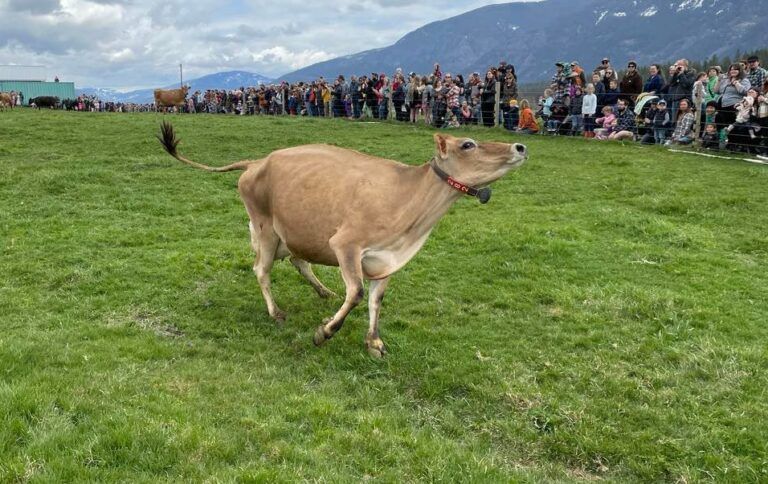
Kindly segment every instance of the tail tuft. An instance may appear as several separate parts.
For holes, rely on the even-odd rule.
[[[166,151],[173,157],[178,158],[177,150],[177,146],[179,142],[175,135],[172,124],[164,120],[161,125],[161,134],[157,136],[158,140],[159,140]]]

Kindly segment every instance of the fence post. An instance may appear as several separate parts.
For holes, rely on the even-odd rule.
[[[501,83],[498,81],[496,81],[495,86],[496,86],[495,91],[494,117],[494,122],[493,126],[496,127],[499,125],[499,117],[500,93]]]
[[[698,91],[694,93],[693,100],[693,107],[695,115],[694,118],[694,139],[692,145],[696,147],[701,146],[700,134],[701,126],[702,116],[704,112],[701,107],[703,100],[702,93]]]
[[[395,114],[394,111],[394,106],[392,97],[391,94],[387,101],[388,103],[388,114],[387,119],[392,119]]]

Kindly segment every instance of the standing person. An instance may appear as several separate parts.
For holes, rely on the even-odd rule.
[[[719,97],[717,90],[720,79],[721,72],[721,68],[718,66],[711,66],[707,71],[707,78],[705,86],[705,96],[704,100],[705,104],[706,104],[712,101],[716,101]]]
[[[518,89],[514,71],[508,70],[504,82],[501,87],[501,93],[500,104],[504,121],[504,127],[508,130],[512,130],[515,128],[510,117],[510,102],[517,99],[518,95]]]
[[[594,138],[595,118],[597,110],[597,97],[595,94],[595,87],[593,83],[589,83],[586,87],[586,95],[583,96],[582,109],[584,132],[584,138]]]
[[[674,64],[675,68],[674,74],[669,82],[669,90],[667,94],[667,101],[670,108],[670,114],[673,119],[677,119],[677,111],[680,101],[684,99],[689,99],[695,79],[695,73],[689,69],[687,59],[680,59]]]
[[[608,57],[604,57],[601,62],[601,64],[596,67],[593,71],[593,74],[597,74],[601,80],[604,78],[606,69],[610,68],[611,67],[610,63],[610,59]]]
[[[356,76],[352,75],[350,78],[349,90],[351,105],[352,103],[352,119],[359,119],[361,115],[361,102],[360,83]]]
[[[442,80],[443,75],[441,70],[440,67],[439,63],[435,63],[433,71],[432,76],[434,80],[438,80],[438,79]]]
[[[619,85],[619,87],[623,97],[629,101],[629,106],[633,107],[637,97],[643,90],[643,81],[637,70],[637,65],[635,61],[630,61],[627,66],[627,70],[622,79]]]
[[[483,85],[479,72],[473,72],[469,81],[469,105],[473,112],[473,121],[476,125],[479,121],[481,116],[480,108],[481,110],[481,90]]]
[[[604,71],[604,75],[602,81],[606,89],[606,90],[610,89],[610,85],[612,81],[615,81],[617,88],[619,83],[618,77],[616,73],[613,68],[609,67]]]
[[[484,86],[481,90],[481,109],[483,125],[487,127],[491,127],[494,126],[496,84],[496,79],[492,70],[489,69],[486,74]]]
[[[527,99],[523,99],[520,104],[520,117],[517,132],[521,134],[533,134],[537,133],[539,129],[528,100]]]
[[[393,108],[395,112],[395,119],[398,121],[405,121],[406,119],[404,108],[404,105],[406,101],[406,94],[404,80],[403,76],[399,73],[394,75],[392,86],[392,98]]]
[[[423,88],[419,77],[415,73],[411,72],[409,76],[410,80],[407,89],[406,100],[406,104],[408,104],[409,120],[412,123],[416,123],[422,104],[422,94]]]
[[[459,97],[462,89],[456,84],[451,74],[447,72],[444,76],[445,98],[448,110],[458,119],[461,117],[460,109],[460,104]]]
[[[597,100],[597,108],[596,113],[602,113],[602,108],[606,105],[605,100],[605,86],[602,82],[602,77],[597,73],[592,74],[592,82]]]
[[[757,122],[760,127],[760,135],[761,139],[758,156],[764,159],[768,153],[768,79],[766,79],[762,87],[762,93],[758,95],[756,100],[757,106]]]
[[[566,94],[569,83],[565,69],[565,63],[561,61],[555,63],[556,68],[556,72],[553,76],[550,85],[550,89],[552,89],[555,100],[559,100],[562,96]]]
[[[750,82],[751,87],[755,88],[759,94],[767,94],[763,90],[763,86],[768,79],[768,71],[760,66],[760,62],[757,56],[753,55],[747,59],[748,67],[746,74],[747,78]]]
[[[669,112],[666,108],[668,104],[663,99],[658,102],[657,107],[651,122],[653,129],[653,136],[655,144],[663,145],[666,141],[667,136],[667,132],[671,123],[671,120]]]
[[[379,77],[379,88],[377,93],[379,117],[380,120],[387,120],[389,115],[389,104],[392,94],[392,88],[388,77],[382,73]]]
[[[658,93],[661,89],[664,83],[663,79],[660,73],[660,67],[656,64],[652,64],[649,68],[649,76],[644,85],[643,86],[643,92],[654,94]]]
[[[619,99],[616,106],[617,112],[615,123],[613,131],[609,137],[612,140],[633,140],[636,129],[635,115],[633,111],[628,108],[628,102],[624,99]]]
[[[579,86],[575,86],[572,98],[571,96],[570,113],[571,127],[570,134],[573,136],[579,136],[583,123],[583,112],[582,114],[583,96],[582,90]]]
[[[730,65],[726,74],[720,81],[718,85],[717,91],[720,96],[720,102],[721,106],[719,110],[718,123],[722,123],[719,127],[721,130],[730,125],[735,121],[736,115],[735,105],[742,100],[751,86],[741,65],[737,63]]]
[[[422,83],[423,89],[421,93],[422,99],[421,109],[422,109],[425,124],[430,125],[431,123],[432,111],[432,107],[434,100],[434,89],[432,80],[424,76],[422,79]]]

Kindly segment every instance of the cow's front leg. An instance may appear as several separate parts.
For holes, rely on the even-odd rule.
[[[380,310],[385,291],[389,281],[389,276],[383,279],[371,280],[369,288],[369,329],[365,339],[366,346],[370,355],[377,358],[383,357],[387,351],[385,346],[379,335],[379,331],[378,327]]]
[[[343,280],[346,288],[346,294],[344,302],[341,307],[332,318],[324,321],[324,324],[319,326],[314,334],[313,341],[316,346],[320,346],[327,340],[331,338],[342,326],[346,317],[352,309],[358,305],[363,298],[364,292],[362,273],[362,254],[360,248],[346,246],[334,244],[332,239],[332,246],[336,253]]]

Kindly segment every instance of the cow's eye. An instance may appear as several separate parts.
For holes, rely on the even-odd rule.
[[[466,141],[462,144],[461,148],[464,150],[468,150],[473,148],[477,145],[471,141]]]

